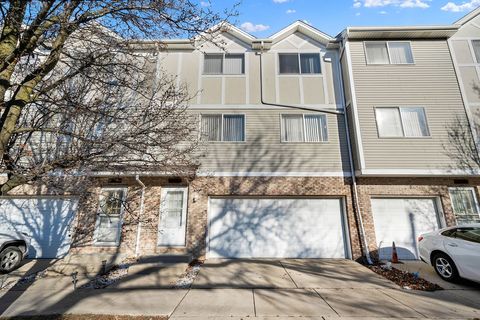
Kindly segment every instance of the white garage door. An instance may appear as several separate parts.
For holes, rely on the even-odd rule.
[[[379,249],[379,257],[383,260],[390,260],[392,252],[392,242],[395,241],[397,252],[399,259],[408,260],[419,259],[417,243],[417,239],[420,234],[429,232],[440,228],[440,222],[435,198],[378,198],[371,200],[377,245]]]
[[[77,203],[77,199],[43,197],[41,198],[8,198],[0,199],[0,232],[9,232],[9,230],[14,230],[27,233],[31,238],[31,245],[29,248],[29,257],[34,258],[54,258],[66,255],[70,247],[71,237],[70,230],[76,209]]]
[[[292,199],[212,198],[209,204],[209,242],[208,257],[259,258],[344,258],[348,256],[347,243],[344,229],[342,206],[342,199]]]

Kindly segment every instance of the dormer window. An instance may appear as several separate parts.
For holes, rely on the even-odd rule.
[[[279,74],[320,74],[321,72],[320,55],[317,53],[279,53]]]
[[[236,75],[245,73],[244,62],[244,54],[225,54],[222,53],[218,54],[204,54],[204,75]]]

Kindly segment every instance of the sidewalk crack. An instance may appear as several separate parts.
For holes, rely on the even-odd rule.
[[[290,274],[287,270],[283,263],[281,262],[283,261],[279,261],[280,265],[282,266],[284,270],[291,280],[297,289],[298,287],[299,289],[299,287],[294,280]]]

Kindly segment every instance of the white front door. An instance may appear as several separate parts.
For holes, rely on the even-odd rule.
[[[412,260],[419,259],[417,240],[419,235],[439,229],[441,225],[437,209],[435,198],[377,198],[371,200],[372,211],[375,229],[375,234],[380,260],[390,260],[392,255],[392,242],[395,242],[398,256],[400,260]]]
[[[159,232],[158,241],[158,246],[185,246],[186,236],[186,223],[187,201],[187,188],[173,188],[167,187],[162,189],[161,196],[160,212],[158,234]]]
[[[8,233],[12,230],[19,232],[28,234],[31,240],[29,251],[29,258],[56,258],[65,256],[69,250],[72,238],[72,224],[77,206],[78,200],[70,198],[36,197],[30,198],[4,198],[0,200],[0,233]]]
[[[297,198],[229,198],[211,198],[209,204],[208,257],[245,258],[344,258],[349,256],[348,243],[346,233],[341,199]]]

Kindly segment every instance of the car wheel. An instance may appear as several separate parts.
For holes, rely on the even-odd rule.
[[[19,266],[21,262],[22,258],[22,252],[19,248],[15,247],[6,247],[0,254],[0,271],[3,272],[9,272],[13,270]]]
[[[433,265],[435,270],[440,277],[444,280],[448,281],[453,282],[459,279],[458,271],[452,259],[447,255],[443,253],[439,253],[434,256],[433,261]]]

